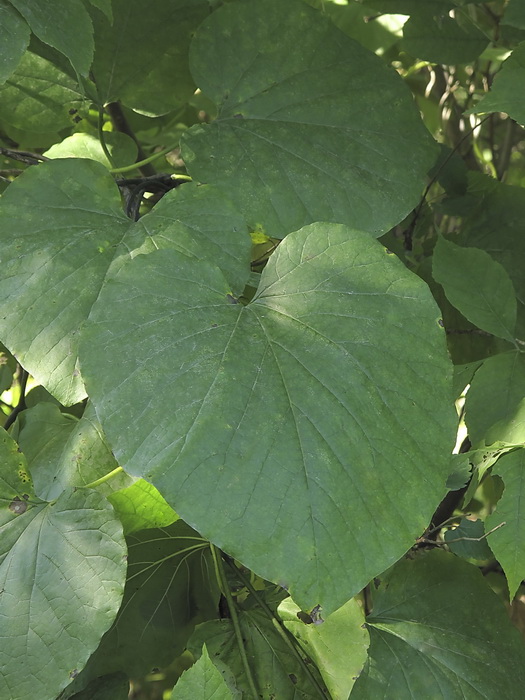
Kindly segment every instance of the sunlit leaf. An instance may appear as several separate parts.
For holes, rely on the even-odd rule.
[[[234,697],[224,680],[221,674],[211,661],[206,646],[204,646],[200,658],[190,669],[186,671],[178,681],[170,697],[170,700],[186,700],[191,697],[194,700],[232,700]]]

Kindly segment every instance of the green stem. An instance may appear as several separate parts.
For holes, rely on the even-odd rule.
[[[119,174],[129,172],[144,166],[152,162],[156,159],[168,153],[173,150],[176,146],[172,145],[160,151],[155,153],[144,159],[127,166],[125,166],[118,168],[113,168],[109,171],[113,174]],[[192,180],[189,176],[177,175],[177,177],[188,178],[188,180]]]
[[[101,145],[102,149],[110,164],[113,168],[115,166],[115,162],[111,154],[108,149],[105,139],[103,130],[104,120],[104,110],[101,108],[99,108],[98,125],[98,133],[99,141]]]
[[[258,700],[259,696],[248,660],[243,640],[236,608],[230,590],[227,580],[220,551],[214,545],[210,544],[210,547],[220,587],[224,596],[225,596],[229,611],[242,662],[253,699]]]
[[[247,577],[230,560],[226,560],[228,564],[253,596],[263,611],[271,621],[278,634],[286,644],[301,666],[305,674],[316,691],[319,697],[325,700],[327,696],[324,690],[320,685],[296,647],[296,641],[288,632],[279,619],[277,618],[259,595]]]
[[[100,485],[108,481],[118,474],[123,472],[123,468],[119,466],[104,476],[90,483],[83,486],[83,488],[95,488]]]

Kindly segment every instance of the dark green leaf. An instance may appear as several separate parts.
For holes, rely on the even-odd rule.
[[[3,621],[4,633],[0,639],[0,696],[14,700],[53,699],[80,671],[115,617],[122,597],[126,568],[126,549],[121,526],[104,497],[92,491],[67,489],[55,501],[48,503],[39,500],[34,495],[23,457],[12,439],[2,430],[0,446],[1,525],[0,530],[0,615]]]
[[[403,28],[404,39],[402,45],[405,51],[420,59],[441,64],[450,64],[467,63],[475,60],[489,44],[489,38],[479,29],[472,22],[467,14],[463,15],[457,8],[455,18],[448,16],[447,11],[434,17],[431,11],[418,13],[411,17],[406,23]],[[426,6],[428,0],[423,0],[419,5]]]
[[[457,526],[453,529],[447,530],[444,535],[444,540],[448,545],[449,549],[456,555],[466,559],[471,559],[477,561],[486,561],[494,558],[488,543],[484,536],[490,528],[486,527],[481,519],[472,520],[468,518],[462,518]]]
[[[192,73],[199,88],[219,106],[218,118],[212,124],[194,126],[182,136],[183,156],[192,177],[222,187],[247,217],[250,226],[280,239],[290,231],[314,221],[338,221],[379,235],[403,218],[419,201],[425,175],[435,159],[436,150],[403,83],[380,59],[340,32],[319,12],[296,0],[264,0],[228,4],[215,11],[198,29],[190,53]]]
[[[208,0],[164,0],[156,5],[154,11],[146,11],[143,0],[113,0],[113,20],[111,24],[100,14],[94,14],[96,47],[93,71],[101,103],[105,103],[120,100],[128,107],[152,116],[167,113],[179,107],[191,97],[195,89],[188,67],[188,50],[192,34],[209,12]]]
[[[525,108],[519,91],[515,86],[524,84],[525,78],[525,41],[515,48],[511,55],[504,63],[500,71],[496,76],[490,92],[480,100],[474,109],[469,111],[476,113],[504,112],[521,124],[525,125]]]
[[[232,700],[234,697],[219,671],[210,660],[206,646],[204,646],[199,660],[188,670],[184,673],[177,683],[170,697],[170,700],[188,700],[189,697],[193,700]]]
[[[398,558],[424,530],[434,507],[442,497],[457,423],[450,392],[451,372],[438,311],[425,284],[368,235],[339,225],[316,224],[288,236],[268,261],[255,299],[247,306],[231,303],[229,285],[218,269],[165,250],[137,256],[108,281],[95,306],[83,344],[82,369],[104,429],[120,463],[128,472],[153,482],[176,511],[208,538],[264,577],[293,588],[295,599],[306,610],[321,602],[327,615]],[[136,410],[135,397],[140,395],[148,410]],[[421,431],[421,414],[425,415],[425,430]]]
[[[509,0],[505,8],[505,12],[501,24],[510,25],[518,28],[525,29],[525,7],[521,0]]]
[[[83,76],[87,76],[93,57],[93,27],[88,13],[81,0],[68,0],[64,4],[63,0],[9,0],[25,19],[34,34],[42,41],[58,50],[68,58],[75,70]]]
[[[523,504],[525,496],[525,449],[522,448],[501,456],[494,467],[492,473],[498,475],[503,479],[505,490],[494,511],[486,520],[485,526],[488,531],[504,522],[505,524],[490,535],[489,541],[494,554],[504,570],[508,584],[511,601],[525,576],[525,516],[523,510]]]
[[[441,284],[448,299],[468,320],[483,330],[514,343],[517,309],[516,298],[513,284],[504,268],[484,250],[473,248],[464,248],[440,236],[434,250],[433,259],[433,275],[437,282]]]
[[[15,70],[29,43],[30,31],[25,21],[15,9],[5,0],[0,0],[0,84],[5,82]]]
[[[511,625],[502,602],[490,589],[477,568],[447,552],[434,550],[414,560],[402,560],[384,579],[374,598],[374,609],[368,620],[371,642],[368,661],[351,694],[351,700],[417,700],[426,699],[453,700],[501,698],[520,700],[525,682],[525,650],[517,630]]]
[[[466,397],[465,408],[466,414],[465,418],[470,438],[474,446],[483,441],[487,445],[500,441],[515,444],[525,442],[525,357],[522,353],[514,351],[497,355],[487,358],[476,372]]]
[[[446,484],[447,488],[451,490],[458,490],[465,486],[469,480],[471,475],[471,468],[467,454],[452,454],[451,467],[452,470],[449,475]]]

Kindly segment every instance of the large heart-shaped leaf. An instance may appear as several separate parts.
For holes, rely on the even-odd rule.
[[[191,175],[203,182],[215,183],[229,193],[254,228],[261,226],[268,235],[281,238],[289,232],[314,221],[338,221],[379,235],[399,221],[417,204],[425,177],[438,153],[402,80],[377,57],[337,29],[324,15],[298,0],[261,0],[226,4],[211,15],[197,31],[190,53],[190,66],[198,87],[220,107],[218,117],[212,124],[194,126],[182,136],[183,156]]]
[[[435,550],[413,561],[403,560],[386,576],[374,598],[373,612],[367,620],[371,639],[368,661],[350,696],[352,700],[418,700],[422,698],[445,700],[479,700],[499,697],[520,699],[525,681],[525,652],[518,632],[511,624],[502,603],[485,582],[477,568],[448,553]]]
[[[134,225],[122,212],[119,193],[114,181],[102,164],[86,159],[57,159],[28,170],[6,190],[0,203],[0,244],[2,248],[2,267],[0,273],[0,295],[3,300],[3,311],[0,315],[0,331],[3,342],[31,374],[64,405],[74,404],[86,395],[77,365],[79,329],[87,317],[105,279],[109,266],[144,245],[149,249],[171,247],[187,255],[214,260],[231,278],[235,289],[240,291],[248,274],[246,264],[250,242],[243,219],[225,197],[211,188],[188,186],[190,191],[171,194],[161,208]]]
[[[126,569],[126,547],[121,526],[105,498],[93,491],[67,489],[55,501],[47,503],[35,497],[23,457],[17,449],[17,444],[2,430],[0,440],[0,499],[2,503],[0,524],[0,615],[4,632],[0,638],[0,696],[14,700],[30,700],[36,696],[45,700],[54,700],[58,694],[80,671],[115,617],[123,594]]]
[[[321,602],[327,612],[336,608],[397,559],[423,530],[444,491],[456,421],[451,399],[451,370],[437,308],[426,285],[367,234],[336,224],[315,224],[287,237],[265,268],[256,298],[246,307],[238,303],[220,269],[167,250],[137,256],[107,282],[93,310],[82,347],[81,366],[101,423],[120,463],[128,471],[152,481],[180,515],[196,529],[265,578],[293,588],[295,600],[306,610]],[[141,409],[136,409],[135,396],[142,396]]]

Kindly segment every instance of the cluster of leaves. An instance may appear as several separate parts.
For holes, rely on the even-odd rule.
[[[521,1],[415,0],[164,0],[152,9],[141,0],[0,0],[0,293],[0,383],[3,426],[0,430],[0,696],[14,700],[123,700],[132,697],[298,699],[521,698],[525,681],[525,646],[509,615],[520,629],[525,556],[525,522],[520,506],[525,480],[525,281],[522,273],[525,166],[523,161],[525,10]]]

